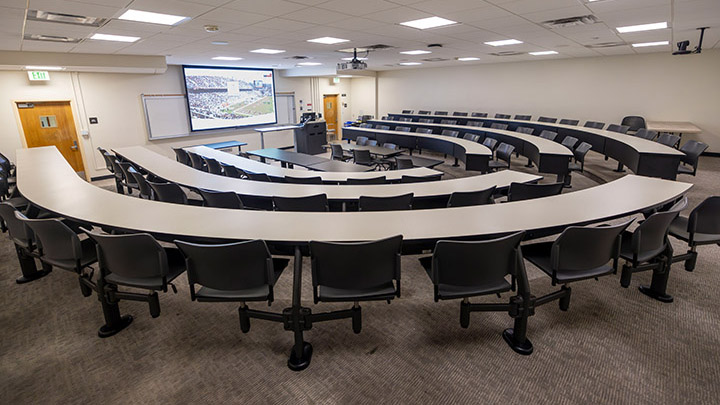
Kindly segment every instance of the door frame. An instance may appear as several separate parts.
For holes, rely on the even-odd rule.
[[[277,92],[275,93],[276,97],[276,110],[277,108],[277,96],[287,97],[291,97],[293,98],[292,103],[292,113],[293,119],[292,123],[300,122],[299,121],[299,119],[297,115],[297,111],[295,98],[295,92],[293,91],[291,92]]]
[[[342,115],[341,117],[342,111],[340,107],[341,100],[340,93],[330,93],[322,95],[323,101],[323,114],[325,110],[325,101],[324,103],[325,96],[335,96],[337,101],[336,101],[335,105],[336,127],[336,131],[335,135],[338,139],[342,139]]]
[[[18,129],[18,132],[23,150],[28,148],[22,123],[18,109],[17,103],[29,103],[68,102],[70,106],[73,122],[75,126],[76,137],[78,141],[78,147],[80,151],[82,163],[85,170],[85,180],[90,182],[90,175],[85,154],[85,146],[80,132],[80,127],[78,118],[76,114],[75,102],[71,99],[12,99],[11,102],[12,107]]]

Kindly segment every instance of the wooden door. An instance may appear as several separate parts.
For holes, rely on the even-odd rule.
[[[28,148],[55,145],[76,172],[84,172],[84,167],[79,145],[71,107],[69,101],[54,101],[52,102],[18,102],[17,106],[26,142]]]
[[[328,135],[329,138],[336,139],[338,134],[338,107],[337,105],[338,95],[324,95],[323,109],[323,113],[326,122]]]

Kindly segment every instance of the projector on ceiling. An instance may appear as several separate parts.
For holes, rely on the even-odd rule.
[[[367,63],[364,62],[356,59],[354,59],[349,62],[345,62],[339,63],[337,65],[337,70],[362,70],[367,69]]]

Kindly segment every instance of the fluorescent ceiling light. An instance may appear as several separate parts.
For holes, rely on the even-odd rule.
[[[322,38],[318,38],[307,40],[307,42],[310,42],[324,44],[334,44],[346,42],[349,42],[349,40],[336,38],[332,37],[320,37]]]
[[[190,18],[189,17],[157,13],[137,10],[129,9],[119,17],[120,20],[126,20],[140,22],[168,25],[174,25]]]
[[[667,22],[660,22],[656,23],[637,25],[621,27],[617,27],[616,30],[620,33],[628,33],[635,32],[652,30],[663,29],[667,28]]]
[[[226,41],[212,41],[211,44],[216,45],[227,45],[230,44]]]
[[[25,66],[25,69],[30,70],[38,70],[57,71],[65,69],[63,68],[65,67],[55,66]]]
[[[217,56],[212,58],[213,60],[230,61],[234,61],[243,60],[243,58],[239,57],[218,56]]]
[[[496,41],[484,42],[486,45],[495,46],[502,46],[518,44],[522,44],[524,42],[514,39],[509,39],[507,40],[500,40]]]
[[[460,57],[456,59],[459,61],[476,61],[481,59],[477,57],[476,57]]]
[[[296,64],[299,66],[318,66],[323,64],[319,62],[318,62],[303,62]]]
[[[669,45],[669,41],[659,41],[655,42],[635,43],[632,44],[632,47],[645,47],[658,46]]]
[[[413,55],[430,54],[431,52],[432,51],[418,50],[414,50],[410,51],[402,51],[398,53],[409,55]]]
[[[455,24],[458,22],[435,16],[433,17],[426,18],[400,23],[400,25],[408,26],[419,29],[426,29],[433,28]]]
[[[537,56],[554,55],[559,53],[555,51],[538,51],[536,52],[529,52],[530,55]]]
[[[258,49],[249,51],[255,53],[268,54],[277,54],[286,52],[285,50],[281,50],[269,49],[262,48]]]
[[[336,77],[343,78],[351,78],[354,76],[350,75],[340,75]]]
[[[124,42],[134,42],[138,41],[141,37],[125,36],[118,35],[104,34],[96,33],[90,37],[90,39],[99,40],[111,41]]]
[[[407,66],[411,66],[420,65],[423,63],[417,62],[402,62],[398,64],[400,65]]]
[[[349,57],[344,57],[346,58],[341,58],[341,60],[348,61],[350,61],[354,59],[355,58]],[[368,60],[368,58],[366,57],[358,57],[357,59],[362,61],[363,60]]]

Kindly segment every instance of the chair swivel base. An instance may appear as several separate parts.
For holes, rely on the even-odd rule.
[[[638,288],[640,292],[648,296],[649,297],[664,303],[671,303],[675,300],[672,296],[666,293],[660,293],[654,290],[647,286],[639,286]]]
[[[24,275],[20,277],[15,280],[17,284],[22,284],[30,282],[36,280],[45,276],[51,273],[51,270],[39,270],[28,275]]]
[[[297,356],[294,347],[291,351],[290,356],[287,363],[288,368],[293,371],[301,371],[307,368],[310,364],[313,352],[313,346],[308,342],[303,341],[302,354],[300,357]]]
[[[119,320],[116,325],[110,325],[106,324],[99,328],[98,333],[99,338],[105,338],[110,337],[118,333],[124,329],[132,323],[133,319],[132,315],[123,315]]]
[[[533,350],[533,346],[529,339],[526,338],[524,342],[519,344],[515,342],[514,335],[514,328],[508,328],[503,331],[503,337],[507,344],[517,353],[523,355],[528,355],[532,354]]]

